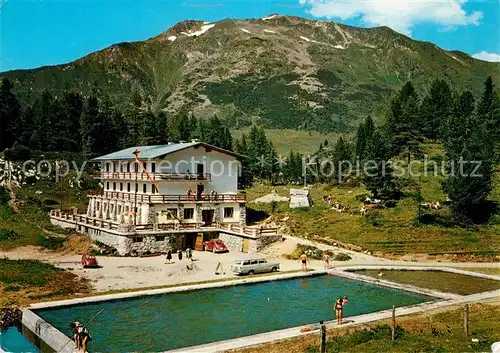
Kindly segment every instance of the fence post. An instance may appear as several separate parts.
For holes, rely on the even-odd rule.
[[[326,353],[326,328],[325,324],[321,324],[320,342],[320,353]]]
[[[467,337],[469,334],[469,309],[468,304],[465,304],[464,307],[464,323],[463,321],[464,328],[464,332]]]
[[[396,326],[395,305],[393,305],[392,308],[392,341],[395,341],[396,337]]]

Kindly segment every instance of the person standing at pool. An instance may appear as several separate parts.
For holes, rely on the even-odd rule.
[[[179,250],[178,253],[178,259],[181,261],[183,257],[182,250]]]
[[[299,260],[302,264],[302,271],[307,272],[307,264],[309,261],[305,253],[304,253],[300,256]]]
[[[81,345],[81,346],[83,353],[85,353],[87,352],[86,347],[87,349],[87,343],[92,340],[90,333],[81,323],[77,322],[77,329],[79,334]]]
[[[329,261],[329,256],[327,252],[325,252],[323,256],[324,265],[324,269],[326,270],[330,268]]]
[[[336,314],[337,322],[338,325],[342,325],[342,319],[343,307],[345,304],[344,300],[342,298],[338,297],[335,303],[334,309]],[[347,300],[347,297],[343,297],[346,298]]]
[[[172,253],[170,249],[169,249],[166,256],[167,263],[171,263],[172,257]]]

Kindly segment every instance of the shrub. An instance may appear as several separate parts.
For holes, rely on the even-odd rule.
[[[65,241],[65,239],[63,238],[47,236],[39,235],[37,239],[36,245],[42,247],[52,250],[55,250],[62,247]]]
[[[335,261],[347,261],[351,260],[351,258],[348,254],[342,253],[337,253],[333,259]]]
[[[385,207],[390,208],[396,207],[396,201],[394,200],[388,200],[384,203]]]
[[[6,189],[4,187],[0,186],[0,204],[7,204],[10,199],[10,195]]]
[[[298,244],[295,250],[290,254],[285,255],[285,258],[295,260],[299,259],[302,254],[305,253],[309,259],[314,259],[318,260],[322,259],[325,252],[325,251],[318,248],[314,246],[304,245]],[[331,252],[326,251],[327,254],[328,252],[331,256]]]
[[[20,236],[18,233],[11,229],[8,229],[0,228],[0,241],[9,241],[14,240],[19,238]]]

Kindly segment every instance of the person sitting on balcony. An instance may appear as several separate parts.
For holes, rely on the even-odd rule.
[[[187,192],[187,196],[190,197],[192,195],[192,191],[190,188]]]
[[[190,181],[191,177],[190,173],[189,168],[186,172],[185,177],[185,179],[189,179]]]
[[[205,199],[206,195],[204,191],[202,191],[201,194],[201,199]]]

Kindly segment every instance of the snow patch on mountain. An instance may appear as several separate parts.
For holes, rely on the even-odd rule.
[[[205,24],[207,25],[203,25],[199,31],[191,32],[187,33],[185,32],[181,32],[181,34],[183,34],[187,36],[199,36],[205,33],[210,29],[214,27],[215,27],[216,24]]]

